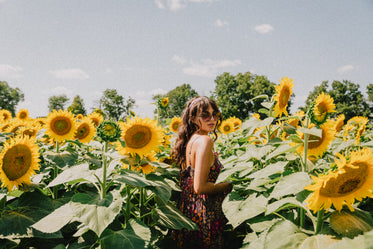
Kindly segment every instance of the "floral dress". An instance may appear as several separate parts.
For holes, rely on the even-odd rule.
[[[224,227],[227,222],[227,220],[222,210],[222,203],[226,194],[196,194],[193,187],[194,175],[194,170],[190,165],[185,169],[180,171],[180,186],[182,190],[178,203],[178,207],[184,215],[190,219],[198,225],[199,229],[198,231],[189,231],[185,229],[176,231],[177,244],[179,248],[197,249],[204,248],[223,248],[223,235]],[[213,165],[210,168],[208,179],[209,182],[215,182],[223,166],[215,155],[215,160]]]

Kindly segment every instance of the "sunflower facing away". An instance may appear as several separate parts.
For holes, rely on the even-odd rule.
[[[46,134],[53,139],[59,142],[64,142],[62,141],[74,139],[74,137],[76,130],[76,126],[74,116],[72,113],[64,110],[60,110],[58,111],[54,110],[54,111],[49,113],[47,117],[46,124]]]
[[[227,120],[222,121],[221,125],[219,127],[219,131],[224,134],[227,134],[232,132],[236,130],[235,129],[233,122],[227,119]]]
[[[26,109],[20,109],[16,116],[18,119],[23,120],[27,120],[29,117],[29,111]]]
[[[336,118],[335,123],[335,127],[336,133],[339,133],[342,129],[344,125],[344,123],[345,115],[343,114],[341,114]]]
[[[135,170],[141,172],[145,173],[143,174],[148,174],[155,171],[155,167],[151,165],[148,161],[149,161],[153,162],[158,161],[155,156],[155,153],[153,152],[147,155],[137,163],[131,163],[131,170]],[[122,168],[127,169],[129,168],[129,164],[123,163],[123,164]],[[135,160],[128,160],[131,161],[137,161]]]
[[[351,152],[348,159],[338,153],[339,160],[335,161],[338,167],[338,170],[329,174],[316,177],[312,176],[314,183],[304,188],[313,192],[306,200],[308,207],[315,212],[322,209],[327,210],[333,205],[336,210],[340,211],[345,204],[351,211],[355,210],[352,206],[355,200],[360,201],[366,197],[373,198],[373,151],[369,148],[364,148],[360,150]]]
[[[322,132],[320,137],[315,136],[310,134],[308,140],[308,148],[307,155],[309,156],[313,156],[317,157],[322,155],[328,148],[328,147],[334,139],[335,137],[334,123],[333,122],[329,120],[329,121],[320,126],[320,128]],[[302,154],[304,149],[304,145],[300,145],[297,149],[298,152]],[[304,133],[300,133],[301,138],[304,139]],[[309,130],[310,129],[316,125],[312,124],[309,126]]]
[[[141,157],[159,149],[158,146],[162,145],[163,135],[163,131],[161,127],[157,125],[157,122],[151,119],[147,118],[143,119],[140,117],[135,117],[131,119],[127,119],[127,122],[119,124],[122,131],[121,138],[125,141],[126,147],[124,147],[118,142],[118,151],[123,155],[130,153],[131,154],[137,153]]]
[[[74,138],[79,140],[82,143],[87,143],[91,141],[96,133],[96,128],[93,123],[89,117],[83,117],[77,124],[77,129]]]
[[[180,127],[182,123],[182,119],[179,117],[173,117],[169,126],[169,127],[172,132],[177,133],[179,128]]]
[[[288,105],[289,100],[293,92],[292,91],[293,86],[294,88],[294,84],[292,79],[287,77],[283,77],[280,82],[280,85],[275,85],[276,93],[274,96],[274,100],[276,101],[276,104],[274,108],[275,117],[281,116],[284,113],[287,117],[288,113],[286,109]]]
[[[369,119],[365,117],[360,116],[356,116],[348,120],[348,121],[345,128],[344,138],[347,139],[348,135],[348,134],[351,130],[355,139],[356,139],[355,144],[357,145],[360,141],[361,136],[364,132],[366,128],[366,124],[368,123]]]
[[[3,150],[0,154],[0,177],[3,187],[7,187],[10,192],[14,187],[17,187],[23,184],[31,184],[31,176],[36,173],[34,171],[39,169],[39,149],[34,140],[27,137],[22,138],[18,138],[7,140],[4,144]]]
[[[99,113],[98,112],[94,112],[88,115],[88,116],[92,121],[95,127],[98,127],[100,123],[104,120],[103,116]]]
[[[328,118],[330,113],[332,112],[336,112],[335,110],[336,106],[335,106],[333,98],[323,92],[316,98],[312,113],[311,114],[311,121],[316,124],[319,125],[323,124]]]

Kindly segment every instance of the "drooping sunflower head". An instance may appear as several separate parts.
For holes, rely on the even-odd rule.
[[[329,121],[320,126],[321,132],[321,137],[320,137],[310,134],[308,140],[308,146],[307,155],[310,156],[316,156],[314,157],[322,156],[323,154],[328,148],[331,143],[335,138],[335,133],[334,126],[333,122],[329,120]],[[297,151],[303,155],[304,145],[297,147]],[[301,138],[302,139],[304,139],[304,133],[301,133],[297,131]],[[312,124],[308,127],[310,129],[316,125]]]
[[[316,98],[316,99],[313,106],[311,114],[311,122],[316,123],[314,124],[320,125],[327,121],[331,112],[336,112],[335,110],[336,106],[335,106],[333,98],[323,92]]]
[[[47,117],[46,124],[46,129],[47,129],[45,133],[50,137],[56,141],[61,142],[73,139],[76,131],[76,126],[74,117],[72,113],[64,110],[60,110],[58,111],[54,110],[54,111],[49,113]]]
[[[164,109],[168,107],[169,103],[169,99],[168,97],[164,97],[166,98],[159,99],[159,103],[160,107]]]
[[[147,118],[143,119],[140,117],[134,117],[121,124],[122,133],[121,138],[125,141],[126,147],[124,147],[120,144],[118,144],[118,151],[123,155],[128,154],[137,154],[141,157],[148,154],[159,150],[158,146],[162,145],[163,136],[163,132],[162,127],[158,126],[157,122],[151,119]]]
[[[308,207],[315,212],[322,209],[327,210],[333,205],[336,210],[340,211],[345,204],[351,211],[355,210],[352,206],[355,200],[361,201],[365,197],[373,198],[373,156],[371,148],[365,148],[360,150],[351,152],[348,158],[338,153],[339,160],[335,160],[338,166],[338,170],[327,175],[316,177],[312,177],[315,183],[304,188],[314,192],[306,200],[308,203]]]
[[[288,115],[287,109],[288,103],[293,92],[292,91],[293,86],[294,88],[294,84],[292,79],[287,77],[283,77],[280,82],[280,85],[275,85],[276,92],[274,96],[274,100],[276,101],[276,104],[274,108],[275,117],[281,116],[283,114]]]
[[[117,141],[120,137],[121,135],[121,131],[120,127],[116,122],[109,120],[103,120],[99,125],[97,129],[97,136],[101,138],[104,141],[109,142],[113,142]]]
[[[219,131],[224,134],[228,134],[236,130],[235,129],[233,122],[227,119],[228,120],[223,120],[223,121],[219,127]]]
[[[28,110],[23,108],[24,109],[20,109],[16,116],[18,119],[23,120],[27,120],[29,117],[29,112]]]
[[[39,169],[39,149],[34,140],[27,137],[18,138],[7,140],[4,144],[3,150],[0,154],[0,177],[3,187],[7,187],[10,192],[14,187],[17,187],[23,184],[30,184],[32,175],[36,173],[34,172]]]
[[[170,130],[175,133],[177,133],[180,126],[181,126],[182,122],[182,121],[181,117],[173,117],[169,126]]]
[[[353,135],[355,139],[356,139],[355,144],[358,144],[360,141],[361,136],[364,132],[366,128],[366,125],[369,121],[369,119],[365,117],[359,116],[355,116],[348,121],[346,125],[346,129],[345,136],[347,136],[349,131],[353,130]]]
[[[93,123],[89,117],[85,117],[82,119],[77,124],[77,128],[74,139],[78,139],[81,143],[87,143],[91,141],[95,135],[96,133],[96,128]]]
[[[5,109],[1,109],[3,110],[0,110],[0,121],[6,122],[12,119],[12,113],[9,111]]]
[[[99,113],[98,112],[94,112],[88,115],[88,116],[91,120],[93,123],[95,127],[98,127],[100,123],[104,120],[103,116]]]
[[[335,123],[335,127],[336,133],[339,133],[342,129],[344,125],[344,123],[345,115],[343,114],[341,114],[336,118]]]

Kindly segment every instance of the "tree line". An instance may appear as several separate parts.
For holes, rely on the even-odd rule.
[[[258,75],[248,72],[235,75],[226,72],[217,76],[215,80],[215,87],[208,97],[214,99],[218,104],[224,117],[235,117],[245,120],[255,113],[261,113],[263,99],[259,96],[267,95],[270,99],[275,93],[275,83],[271,82],[265,75]],[[347,80],[339,81],[335,80],[329,85],[329,81],[324,81],[320,84],[315,86],[306,99],[304,105],[297,108],[304,111],[320,93],[324,92],[332,97],[336,106],[336,113],[333,115],[345,114],[345,121],[355,116],[365,116],[372,120],[371,114],[373,110],[373,84],[369,84],[366,89],[366,97],[362,94],[359,84]],[[171,90],[165,94],[154,95],[152,98],[157,104],[158,99],[168,98],[168,108],[155,108],[154,113],[160,121],[177,116],[180,116],[184,107],[186,102],[191,98],[199,95],[197,91],[192,88],[190,84],[185,83]],[[135,100],[131,97],[125,97],[118,94],[117,90],[113,89],[106,89],[94,109],[99,109],[106,119],[118,120],[126,118],[135,106]],[[5,81],[0,81],[0,109],[8,109],[14,117],[18,103],[24,100],[24,95],[20,88],[13,88]],[[76,114],[86,115],[87,111],[84,105],[83,99],[78,95],[75,96],[71,104],[67,106],[69,99],[67,96],[62,94],[49,97],[48,102],[48,107],[49,111],[66,109]],[[288,113],[294,101],[295,94],[292,94],[288,108]]]

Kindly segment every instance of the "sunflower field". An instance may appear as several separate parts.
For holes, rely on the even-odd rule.
[[[125,120],[116,122],[104,119],[99,112],[75,116],[69,111],[53,111],[44,118],[32,118],[26,109],[21,109],[14,118],[8,110],[0,110],[0,248],[173,248],[172,230],[198,228],[176,208],[176,199],[180,189],[178,185],[179,169],[170,159],[171,149],[181,120],[179,116],[160,124],[157,120],[132,115]],[[330,96],[322,92],[305,112],[287,113],[287,108],[294,84],[291,78],[284,77],[276,87],[276,95],[270,99],[266,96],[257,96],[263,99],[261,112],[263,119],[257,113],[245,121],[230,116],[221,123],[215,147],[224,166],[217,181],[231,181],[234,185],[233,191],[223,201],[223,210],[228,220],[225,239],[230,248],[304,248],[328,249],[337,248],[373,248],[373,172],[372,133],[367,118],[358,116],[345,121],[344,114],[335,115],[335,104]],[[168,109],[168,98],[158,102],[158,108]]]

